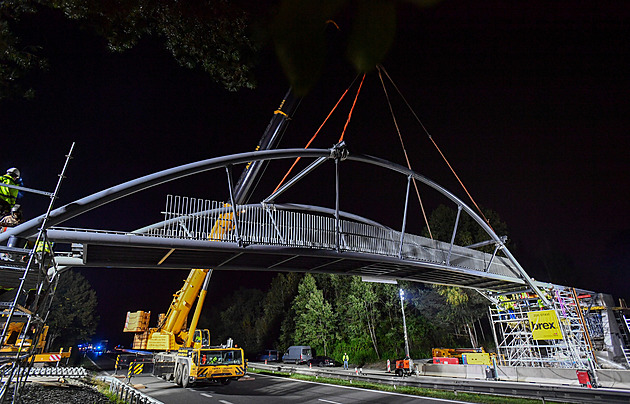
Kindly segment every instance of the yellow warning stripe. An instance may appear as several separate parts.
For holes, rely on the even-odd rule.
[[[132,374],[136,375],[142,373],[143,369],[143,363],[132,363],[129,367],[128,373],[128,377],[131,377]]]

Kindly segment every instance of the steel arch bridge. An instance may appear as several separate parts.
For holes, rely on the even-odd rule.
[[[288,271],[360,275],[373,280],[403,280],[468,287],[482,291],[489,298],[496,294],[532,290],[548,304],[544,294],[538,289],[548,285],[530,278],[499,236],[465,203],[439,184],[405,167],[376,157],[349,153],[343,143],[329,149],[281,149],[250,152],[217,157],[172,168],[126,182],[75,201],[22,224],[0,235],[0,244],[6,243],[10,236],[27,238],[35,236],[45,222],[48,240],[59,243],[73,243],[73,253],[55,253],[55,260],[60,267],[78,266],[140,268],[182,268],[205,267],[228,270]],[[132,232],[118,232],[59,227],[65,221],[116,200],[161,184],[188,176],[214,170],[225,171],[227,193],[234,201],[232,167],[258,161],[293,159],[299,157],[312,162],[274,193],[260,202],[243,205],[169,196],[165,220]],[[374,166],[405,177],[407,186],[401,230],[394,230],[369,219],[341,211],[339,207],[339,173],[348,161]],[[457,218],[450,242],[434,240],[405,232],[410,184],[413,179],[437,191],[457,207]],[[277,197],[326,163],[334,163],[336,176],[336,209],[305,205],[275,203]],[[495,245],[493,254],[454,244],[461,212],[469,215],[488,235],[488,244]],[[227,232],[213,233],[213,227],[228,217],[231,223]],[[11,275],[4,269],[1,280],[6,284],[11,282]],[[21,274],[16,271],[13,281],[18,282]]]

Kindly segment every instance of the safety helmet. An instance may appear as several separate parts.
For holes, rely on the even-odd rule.
[[[16,204],[12,207],[11,211],[12,213],[15,212],[21,212],[21,206],[20,204]]]
[[[8,174],[15,178],[16,179],[20,178],[20,172],[17,168],[13,167],[7,170],[7,174]]]

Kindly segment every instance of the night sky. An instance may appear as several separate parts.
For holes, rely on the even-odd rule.
[[[400,3],[396,42],[383,64],[480,206],[495,210],[508,225],[512,252],[534,278],[629,298],[630,215],[627,203],[630,112],[629,41],[630,11],[619,2],[484,2],[447,0],[427,10]],[[134,178],[190,162],[253,149],[288,87],[270,46],[263,48],[257,73],[258,89],[229,93],[213,83],[204,73],[179,67],[157,40],[145,40],[125,54],[110,54],[102,40],[53,12],[27,17],[16,30],[27,40],[43,45],[51,67],[25,81],[36,90],[35,100],[0,100],[0,133],[5,141],[0,169],[18,166],[28,187],[52,191],[72,141],[77,145],[57,206]],[[182,271],[96,269],[81,269],[97,292],[102,320],[98,333],[101,338],[118,338],[127,310],[164,311],[187,275]],[[128,231],[160,220],[166,193],[218,200],[227,198],[224,173],[215,172],[177,181],[106,206],[66,223],[70,226]],[[405,165],[405,161],[378,76],[368,74],[344,138],[351,152],[374,155]],[[342,39],[337,46],[333,41],[325,73],[302,104],[279,147],[304,147],[356,74],[343,58]],[[405,186],[351,167],[342,176],[342,208],[400,229]],[[436,150],[389,87],[412,167],[470,203]],[[215,272],[208,304],[218,304],[228,288],[266,286],[272,275]],[[312,147],[329,148],[339,139],[356,86],[351,95]],[[327,192],[312,193],[313,187],[302,187],[282,201],[335,206]],[[257,190],[257,198],[269,194],[287,169],[287,164],[270,167]],[[42,213],[49,201],[31,193],[22,202],[27,218]],[[419,233],[422,223],[418,212],[412,213],[410,231]],[[427,192],[426,206],[433,209],[439,202]],[[332,178],[320,179],[319,186],[332,185]]]

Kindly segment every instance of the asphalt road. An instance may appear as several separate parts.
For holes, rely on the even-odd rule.
[[[85,355],[92,363],[97,369],[105,371],[109,371],[114,369],[117,355],[119,354],[115,352],[97,355],[92,352]]]
[[[408,403],[455,403],[459,401],[432,399],[401,394],[375,391],[343,386],[336,386],[266,375],[253,374],[249,377],[225,386],[218,384],[199,384],[187,389],[183,389],[170,382],[165,382],[158,378],[151,376],[141,376],[133,378],[133,383],[147,386],[142,392],[166,404],[183,404],[210,403],[233,404],[256,403],[280,403],[325,404],[381,403],[395,402],[399,404]]]

